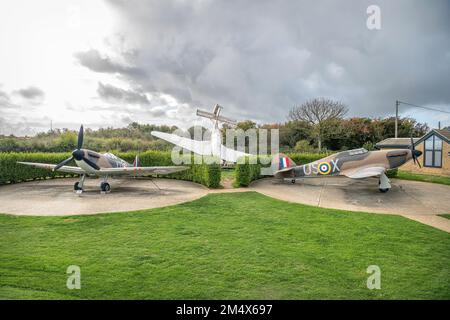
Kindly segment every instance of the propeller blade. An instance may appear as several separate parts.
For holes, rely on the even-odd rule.
[[[410,141],[410,148],[411,154],[414,164],[416,164],[419,162],[415,159],[417,159],[417,157],[415,153],[415,149],[413,137],[411,132]]]
[[[83,161],[84,161],[93,168],[97,170],[100,170],[100,167],[98,165],[87,158],[85,157],[83,157]]]
[[[77,149],[81,149],[83,144],[84,134],[84,132],[83,125],[81,125],[78,135],[78,138]]]
[[[67,159],[61,162],[54,167],[52,171],[56,171],[57,170],[68,163],[72,160],[73,160],[73,156],[72,156]]]
[[[415,164],[419,166],[419,168],[423,168],[422,167],[419,160],[418,161],[418,156],[419,156],[423,153],[420,151],[416,151],[415,148],[414,142],[412,134],[411,135],[411,145],[410,150],[411,148],[411,153],[414,163]]]

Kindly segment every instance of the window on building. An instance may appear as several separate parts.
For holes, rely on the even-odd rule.
[[[425,140],[424,149],[424,166],[429,167],[442,167],[442,139],[441,139],[435,135],[433,135],[429,137],[429,138]]]

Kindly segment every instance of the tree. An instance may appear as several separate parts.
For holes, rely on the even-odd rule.
[[[294,148],[297,141],[302,140],[309,140],[311,136],[311,132],[312,130],[311,126],[307,123],[303,121],[290,121],[284,124],[279,125],[279,139],[280,147],[284,146],[290,148]]]
[[[312,125],[314,129],[313,131],[317,140],[319,152],[321,150],[323,138],[328,124],[332,121],[342,119],[349,109],[346,106],[340,102],[322,98],[317,98],[306,102],[299,106],[294,106],[289,113],[289,119],[295,121],[304,121]]]
[[[314,150],[313,146],[310,145],[309,141],[305,140],[299,140],[295,145],[294,150],[297,152],[313,152]]]

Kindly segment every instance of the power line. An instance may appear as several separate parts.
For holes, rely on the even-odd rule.
[[[450,111],[447,111],[434,108],[430,107],[421,106],[410,103],[397,100],[396,101],[396,106],[395,125],[395,138],[399,137],[398,136],[398,118],[399,108],[400,104],[408,105],[413,107],[420,108],[427,110],[444,113],[449,114],[450,114]]]
[[[408,102],[398,101],[398,103],[399,103],[411,106],[428,110],[440,112],[450,114],[450,111],[447,111],[434,108],[430,107],[421,106],[409,103]]]

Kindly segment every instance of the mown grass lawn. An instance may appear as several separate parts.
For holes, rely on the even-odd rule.
[[[212,194],[198,200],[180,205],[136,212],[66,217],[23,217],[0,215],[0,298],[15,298],[152,299],[322,299],[326,298],[371,299],[414,299],[450,299],[450,234],[398,216],[381,215],[325,209],[279,201],[253,192],[241,193]],[[66,289],[66,268],[70,265],[81,266],[81,290]],[[369,290],[366,286],[367,276],[366,270],[369,265],[378,265],[381,269],[381,290]]]
[[[450,185],[450,177],[446,176],[438,176],[434,175],[418,174],[399,170],[395,178],[407,180],[420,181],[434,183],[448,185]]]

